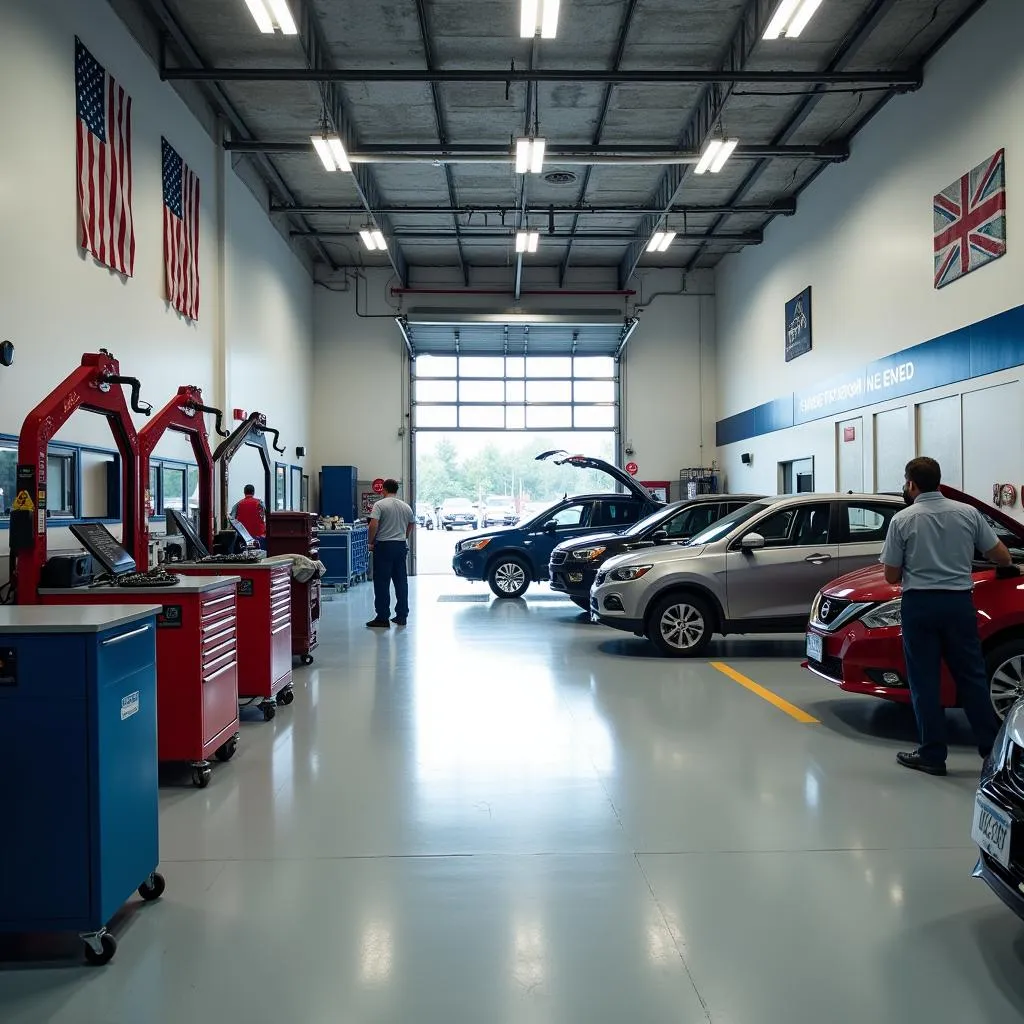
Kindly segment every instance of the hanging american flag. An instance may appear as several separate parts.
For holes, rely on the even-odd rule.
[[[168,300],[174,308],[192,320],[198,320],[200,292],[199,269],[199,226],[200,194],[199,179],[188,167],[166,139],[162,139],[165,275]]]
[[[132,199],[131,99],[76,37],[75,44],[77,118],[77,169],[81,246],[106,265],[128,276],[133,276],[135,248]]]
[[[1006,254],[1006,214],[1005,151],[1001,149],[991,158],[973,169],[934,198],[933,211],[934,235],[934,287],[939,289],[972,271]]]

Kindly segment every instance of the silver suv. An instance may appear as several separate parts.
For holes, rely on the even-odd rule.
[[[706,529],[687,544],[647,549],[609,559],[601,568],[590,594],[591,614],[595,621],[648,638],[666,655],[689,656],[701,654],[715,634],[804,631],[814,596],[826,583],[853,570],[876,563],[892,516],[903,506],[902,498],[894,495],[806,494],[754,501]]]

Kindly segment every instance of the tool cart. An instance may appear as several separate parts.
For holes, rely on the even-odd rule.
[[[302,555],[314,561],[319,560],[319,540],[318,517],[309,513],[289,511],[270,513],[268,526],[267,549],[270,556]],[[291,581],[292,653],[306,666],[313,662],[313,651],[318,645],[318,626],[321,613],[321,580],[315,577],[305,582],[297,581],[293,575]]]

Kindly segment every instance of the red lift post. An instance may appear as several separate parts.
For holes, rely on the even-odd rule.
[[[288,705],[295,698],[292,689],[290,558],[268,558],[262,561],[238,561],[184,562],[175,565],[175,572],[205,576],[228,572],[240,578],[238,605],[238,656],[239,698],[258,702],[266,721],[275,717],[277,704]],[[246,445],[258,449],[265,472],[264,502],[270,514],[272,466],[266,435],[274,435],[276,451],[283,453],[285,449],[278,446],[279,433],[267,426],[264,414],[253,412],[218,447],[213,455],[215,472],[219,474],[221,522],[227,528],[231,498],[229,487],[229,468],[232,458]]]

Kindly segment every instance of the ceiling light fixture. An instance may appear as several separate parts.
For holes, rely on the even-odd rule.
[[[560,0],[521,0],[521,21],[520,34],[522,38],[532,38],[539,32],[543,39],[552,39],[556,37],[560,5]]]
[[[694,170],[695,174],[701,175],[709,171],[716,174],[720,172],[738,145],[738,139],[728,139],[714,138],[709,141]]]
[[[371,224],[360,230],[359,235],[364,245],[368,251],[387,251],[387,246],[386,239],[381,231],[377,229]]]
[[[666,252],[676,237],[676,231],[656,231],[652,236],[646,250],[648,253],[653,252]]]
[[[336,134],[330,134],[326,129],[322,129],[320,134],[311,136],[311,141],[326,170],[332,172],[339,170],[351,172],[351,165],[340,137]]]
[[[244,0],[261,33],[273,34],[276,25],[284,35],[298,35],[298,29],[286,0]]]
[[[528,172],[538,174],[542,172],[546,145],[546,140],[542,138],[528,138],[524,137],[518,139],[516,143],[515,158],[516,173],[524,174]]]
[[[522,253],[526,252],[533,253],[537,252],[539,244],[539,232],[535,231],[524,231],[517,232],[516,239],[516,253]]]
[[[795,38],[799,36],[821,4],[823,0],[782,0],[765,30],[764,39],[773,40],[780,38],[784,32],[787,38]]]

